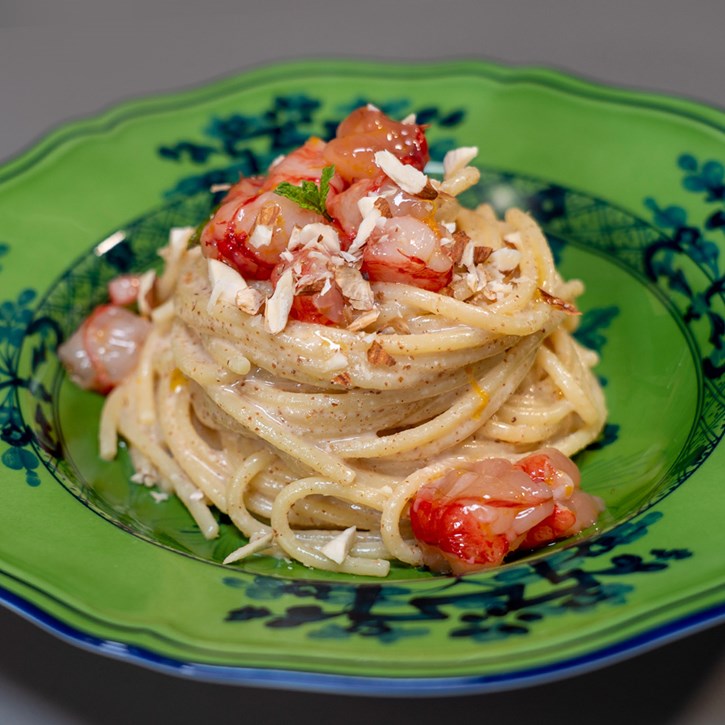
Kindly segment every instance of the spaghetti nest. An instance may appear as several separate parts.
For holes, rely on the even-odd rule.
[[[571,337],[577,320],[574,302],[583,289],[581,282],[561,280],[544,235],[531,218],[514,208],[499,220],[486,205],[475,211],[455,207],[449,218],[488,251],[487,258],[461,266],[444,288],[435,291],[395,281],[371,282],[376,314],[361,328],[289,319],[281,331],[273,331],[262,313],[251,314],[215,290],[199,246],[183,252],[175,264],[169,302],[156,310],[136,367],[108,396],[101,424],[101,455],[113,458],[118,434],[128,441],[139,481],[155,482],[181,499],[207,538],[219,532],[211,506],[225,513],[250,542],[229,561],[260,551],[288,557],[315,568],[384,577],[393,558],[415,566],[423,564],[421,549],[411,531],[408,505],[419,490],[451,467],[495,456],[515,460],[541,447],[553,447],[570,456],[599,435],[606,415],[602,392],[591,370],[597,358]],[[354,534],[339,557],[333,547],[352,526]]]

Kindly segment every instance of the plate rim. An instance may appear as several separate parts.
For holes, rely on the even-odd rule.
[[[207,678],[199,672],[199,665],[178,661],[180,667],[198,668],[195,673],[172,670],[174,674],[189,675],[197,679],[331,692],[350,691],[357,694],[395,695],[410,694],[422,684],[442,683],[442,690],[434,694],[458,694],[490,691],[542,683],[565,675],[596,668],[725,620],[725,604],[710,607],[695,615],[688,615],[620,643],[613,649],[622,649],[621,653],[605,654],[606,648],[581,659],[592,661],[567,664],[559,662],[544,666],[545,672],[527,677],[524,670],[498,678],[494,676],[441,678],[415,677],[400,679],[367,675],[334,676],[321,672],[255,667],[249,668],[203,665],[204,669],[237,671],[244,674],[241,678],[219,679],[221,672]],[[704,103],[666,94],[632,90],[592,81],[555,69],[527,66],[508,66],[474,60],[407,63],[345,60],[342,67],[363,75],[384,65],[415,76],[435,69],[441,75],[463,71],[486,76],[501,82],[517,82],[553,86],[576,95],[591,94],[600,100],[610,100],[678,115],[725,133],[725,112]],[[104,132],[134,116],[163,112],[188,98],[199,102],[206,93],[210,99],[241,89],[240,80],[255,86],[293,68],[304,77],[327,67],[330,59],[275,63],[210,81],[191,88],[125,101],[97,114],[62,124],[25,150],[0,165],[0,184],[28,170],[46,154],[79,136]],[[63,637],[59,629],[48,626],[32,610],[38,607],[26,599],[27,610],[12,600],[19,596],[0,585],[0,603],[63,639],[81,646],[76,637]],[[149,664],[149,658],[129,656],[109,651],[98,643],[88,649],[165,671],[164,667]],[[284,681],[278,673],[285,673],[295,681],[311,676],[310,685]],[[272,681],[256,682],[251,673],[273,673]],[[388,685],[372,684],[377,680],[394,683],[391,687],[412,689],[388,690]],[[46,611],[45,618],[56,619]],[[75,629],[57,619],[64,627]]]

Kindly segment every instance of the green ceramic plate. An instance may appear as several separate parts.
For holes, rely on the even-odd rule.
[[[220,681],[382,694],[471,692],[549,679],[615,659],[722,619],[725,612],[723,447],[719,445],[725,422],[725,281],[720,257],[725,241],[725,114],[689,102],[605,88],[548,71],[504,68],[473,62],[410,66],[320,61],[270,67],[174,96],[141,100],[61,129],[0,170],[0,595],[5,604],[61,636],[102,652],[187,676]],[[603,439],[579,456],[586,487],[606,499],[610,516],[597,534],[509,564],[498,571],[455,580],[400,566],[384,581],[329,575],[257,556],[235,569],[217,564],[241,539],[223,520],[221,538],[206,543],[177,502],[156,503],[145,489],[130,483],[128,462],[99,463],[95,440],[100,399],[73,389],[59,370],[54,348],[103,296],[104,281],[124,270],[148,268],[170,225],[195,224],[212,205],[209,184],[256,171],[312,134],[327,136],[349,109],[370,100],[398,118],[414,111],[429,127],[434,161],[454,145],[479,145],[482,178],[468,202],[487,200],[501,209],[513,204],[529,209],[547,230],[564,274],[583,278],[587,286],[579,338],[599,351],[610,416]],[[106,255],[93,253],[99,243],[115,233],[118,243]]]

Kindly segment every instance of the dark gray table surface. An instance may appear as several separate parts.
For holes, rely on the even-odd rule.
[[[523,0],[478,3],[473,0],[334,1],[132,0],[111,3],[89,0],[0,0],[0,161],[16,155],[60,123],[95,113],[128,98],[186,88],[272,61],[309,57],[424,60],[470,57],[555,67],[611,84],[670,93],[725,107],[725,0],[611,0],[607,2]],[[377,716],[382,722],[429,723],[540,721],[546,723],[585,721],[589,723],[725,723],[725,626],[716,627],[608,667],[559,682],[514,691],[444,699],[415,698],[386,700],[219,686],[176,679],[73,648],[0,607],[0,723],[172,723],[241,722],[361,723]]]

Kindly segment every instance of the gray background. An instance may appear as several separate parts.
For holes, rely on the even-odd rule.
[[[553,66],[615,85],[674,93],[725,108],[725,0],[609,0],[605,2],[515,0],[488,2],[434,0],[345,2],[258,0],[155,0],[106,3],[87,0],[0,0],[0,160],[11,158],[60,123],[100,111],[125,99],[186,88],[271,61],[308,57],[342,57],[422,60],[477,57],[513,63]],[[609,667],[560,682],[512,692],[445,699],[418,698],[385,700],[271,691],[182,681],[87,653],[59,641],[0,608],[0,723],[246,722],[361,723],[373,718],[419,725],[482,721],[491,723],[535,719],[545,723],[585,720],[589,723],[725,723],[725,626],[717,627]]]

